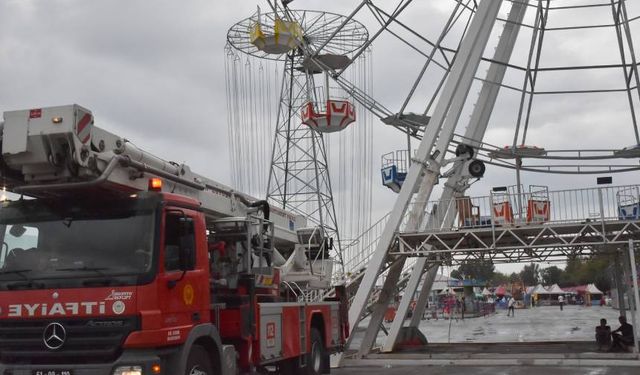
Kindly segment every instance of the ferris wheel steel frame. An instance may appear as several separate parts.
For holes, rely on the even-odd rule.
[[[536,8],[536,17],[533,25],[517,22],[518,26],[529,28],[533,30],[527,63],[525,67],[483,56],[480,60],[493,64],[500,64],[508,68],[524,72],[525,76],[521,88],[475,76],[476,81],[489,83],[521,93],[521,98],[518,108],[517,132],[514,134],[513,147],[518,143],[518,137],[522,134],[522,142],[526,140],[534,95],[580,94],[622,92],[627,93],[636,141],[639,145],[637,112],[633,107],[634,93],[640,99],[640,77],[629,23],[638,19],[629,19],[624,0],[612,0],[608,3],[580,5],[580,8],[610,7],[615,22],[610,24],[564,27],[547,27],[548,12],[559,9],[574,8],[574,6],[553,7],[549,0],[538,0],[536,6],[521,0],[504,0],[512,4],[523,3],[526,8]],[[355,100],[368,109],[381,120],[395,118],[391,125],[419,142],[423,136],[425,124],[417,123],[405,118],[403,111],[422,78],[422,71],[432,64],[442,69],[444,74],[423,113],[425,116],[435,101],[450,70],[452,61],[459,48],[453,48],[442,45],[440,38],[448,32],[447,26],[437,41],[431,41],[398,19],[400,14],[412,0],[399,0],[394,12],[389,13],[370,0],[363,0],[349,17],[353,17],[366,6],[382,26],[372,36],[365,47],[371,44],[384,30],[426,58],[425,66],[412,85],[411,89],[400,110],[395,113],[376,100],[359,92],[357,88],[341,77],[341,72],[333,72],[332,76],[340,86],[352,94]],[[545,33],[550,31],[587,29],[604,27],[615,27],[621,60],[620,64],[540,67],[540,54]],[[619,68],[623,70],[625,86],[611,89],[561,90],[536,91],[537,76],[539,72],[556,72],[570,70],[598,70]],[[426,44],[432,50],[425,52],[389,28],[394,24]],[[457,7],[470,13],[466,22],[465,31],[476,9],[473,1],[456,0]],[[553,171],[555,165],[533,166],[527,170],[526,164],[522,170],[563,174],[563,169]],[[611,168],[607,165],[602,165],[601,171],[609,173],[628,172],[629,168]],[[587,172],[575,168],[567,174],[592,174],[600,172],[593,169]],[[515,23],[511,19],[498,17],[495,19],[509,25]],[[513,167],[499,161],[494,160],[489,162],[498,166]],[[612,155],[615,149],[601,159],[621,159]],[[568,160],[583,160],[580,156],[564,158]],[[462,17],[462,13],[456,13],[454,23]],[[436,51],[444,61],[439,62],[434,55]],[[547,150],[551,152],[563,152],[567,150]],[[630,53],[628,60],[625,54],[625,50]],[[600,151],[584,149],[583,152]],[[557,159],[552,157],[539,159]]]
[[[348,55],[353,53],[368,40],[368,31],[362,24],[352,19],[334,13],[304,10],[292,10],[285,6],[281,7],[275,2],[269,2],[273,12],[248,17],[232,26],[227,35],[227,42],[238,50],[251,56],[282,61],[284,66],[278,107],[277,122],[274,136],[266,196],[269,201],[283,208],[304,216],[313,223],[321,227],[326,238],[334,238],[335,254],[341,267],[340,274],[344,275],[344,265],[340,235],[328,165],[327,153],[323,135],[304,124],[299,117],[304,104],[309,101],[320,102],[313,75],[302,67],[303,60],[310,52],[316,56],[321,53]],[[273,31],[272,24],[282,16],[291,22],[299,23],[304,33],[301,46],[282,55],[269,55],[259,50],[249,42],[247,31],[252,25],[260,20],[265,32]],[[325,65],[314,60],[319,67]],[[357,55],[351,58],[352,63]],[[301,51],[307,51],[306,55]]]
[[[347,22],[366,6],[376,17],[382,27],[354,55],[367,48],[382,32],[387,31],[427,59],[426,64],[434,64],[445,72],[424,113],[428,112],[432,103],[436,105],[427,127],[403,118],[404,104],[401,111],[395,113],[342,77],[343,71],[330,71],[333,79],[359,103],[381,119],[395,117],[391,125],[405,133],[407,137],[419,140],[420,144],[404,184],[365,272],[349,312],[349,321],[352,332],[369,310],[372,318],[356,356],[360,357],[369,353],[375,343],[382,318],[381,312],[387,307],[388,302],[398,291],[397,287],[407,256],[417,257],[408,280],[402,275],[402,284],[406,289],[393,323],[390,337],[386,340],[383,349],[388,351],[393,349],[406,316],[411,298],[418,293],[418,302],[425,301],[445,250],[436,250],[431,242],[412,247],[409,242],[401,237],[408,229],[421,227],[422,220],[430,220],[432,224],[445,226],[456,218],[450,211],[425,219],[425,205],[445,163],[445,155],[453,153],[456,142],[475,145],[484,161],[504,167],[541,172],[556,166],[531,165],[522,167],[504,160],[493,159],[490,154],[500,149],[482,142],[498,90],[503,88],[520,92],[518,118],[512,146],[513,158],[527,158],[517,154],[518,139],[526,140],[534,95],[542,95],[626,92],[632,118],[632,123],[636,142],[640,144],[634,103],[640,98],[640,78],[629,23],[639,18],[629,19],[624,0],[610,0],[610,4],[584,5],[579,7],[610,6],[614,23],[610,25],[575,26],[571,29],[615,26],[621,64],[541,67],[539,62],[545,33],[568,28],[547,28],[548,12],[556,9],[549,0],[538,0],[536,5],[531,5],[528,0],[503,0],[512,4],[512,10],[506,20],[499,17],[498,13],[502,0],[483,0],[479,2],[456,0],[457,4],[471,14],[458,48],[449,48],[429,40],[399,21],[398,16],[412,0],[400,0],[395,10],[388,14],[370,0],[363,0],[343,22]],[[539,72],[585,69],[607,69],[618,68],[623,69],[625,86],[621,88],[585,90],[537,90],[536,85]],[[470,86],[474,80],[479,80],[488,92],[480,96],[481,100],[494,98],[474,107],[482,121],[471,123],[464,137],[454,133],[456,123]],[[559,160],[606,160],[620,158],[635,158],[639,155],[616,153],[621,150],[547,150],[547,154],[534,159]],[[459,157],[448,172],[444,192],[440,198],[441,202],[461,196],[469,186],[469,176],[464,173],[465,161]],[[526,67],[513,65],[502,54],[512,49],[520,26],[533,29]],[[493,59],[481,55],[485,44],[469,43],[467,39],[478,38],[478,30],[482,30],[482,38],[488,38],[494,21],[501,21],[506,24],[499,45],[505,40],[501,53],[497,49]],[[431,47],[432,51],[424,52],[390,29],[390,25],[397,25]],[[507,85],[502,82],[506,68],[522,71],[525,75],[522,88]],[[486,78],[474,77],[480,61],[490,62],[489,73]],[[383,290],[371,301],[376,280],[382,272],[386,273]],[[528,8],[536,8],[535,25],[523,24],[524,13]],[[409,327],[416,328],[423,311],[419,302]],[[609,173],[639,169],[620,165],[609,168]],[[308,58],[313,58],[316,52],[303,45],[299,50]],[[397,251],[402,241],[415,253]],[[453,249],[466,256],[472,254],[474,249]],[[409,224],[400,232],[400,224],[409,216]],[[553,245],[561,252],[567,251],[566,244]],[[607,235],[600,232],[606,244],[598,243],[597,246],[607,246]],[[436,51],[442,56],[445,62],[438,62]],[[423,77],[420,73],[414,84],[418,84]],[[633,248],[635,239],[630,239],[629,246]],[[516,246],[508,251],[522,251]],[[595,164],[594,168],[610,166]],[[570,173],[585,173],[579,169]],[[422,289],[417,289],[423,279]],[[414,94],[412,89],[407,100]]]

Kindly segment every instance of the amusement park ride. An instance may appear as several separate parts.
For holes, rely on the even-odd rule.
[[[324,12],[291,10],[276,2],[270,3],[271,12],[263,13],[259,9],[255,15],[237,23],[228,31],[228,41],[230,48],[259,60],[275,60],[281,64],[282,80],[271,85],[281,85],[275,131],[270,155],[260,155],[257,159],[271,156],[267,188],[267,199],[278,206],[305,216],[324,229],[323,237],[331,240],[332,255],[338,267],[337,272],[344,274],[342,255],[342,243],[339,231],[331,180],[327,148],[325,141],[327,134],[340,131],[356,120],[354,104],[341,96],[340,90],[330,85],[330,69],[344,69],[352,63],[349,54],[361,47],[368,37],[366,29],[357,21],[338,15]],[[314,53],[313,58],[302,52],[303,48]],[[256,159],[244,164],[254,164]]]
[[[393,11],[386,11],[376,1],[362,0],[352,12],[327,32],[322,44],[304,36],[306,27],[302,25],[302,36],[286,54],[284,72],[304,72],[306,82],[311,82],[315,72],[324,74],[327,89],[331,81],[349,95],[347,100],[332,100],[329,94],[317,98],[310,83],[300,86],[310,100],[298,105],[288,102],[286,108],[300,113],[294,124],[313,128],[318,149],[323,149],[323,133],[336,131],[351,123],[366,110],[386,124],[398,129],[407,137],[408,149],[383,155],[381,172],[383,184],[398,194],[393,210],[377,225],[385,228],[373,241],[362,241],[342,260],[343,273],[335,279],[344,281],[353,294],[349,314],[351,333],[365,317],[370,317],[364,336],[353,349],[357,358],[365,356],[377,346],[384,313],[389,303],[401,294],[397,315],[381,345],[381,351],[391,351],[404,344],[426,343],[426,339],[417,327],[438,268],[470,259],[484,259],[494,263],[536,261],[545,262],[602,253],[616,254],[618,260],[640,240],[640,190],[637,185],[557,191],[549,191],[548,187],[532,185],[526,190],[521,183],[521,172],[576,175],[624,173],[640,170],[638,163],[624,164],[625,160],[638,160],[640,151],[636,112],[640,109],[640,81],[631,25],[639,21],[629,16],[626,1],[596,2],[555,5],[550,1],[452,1],[450,17],[436,40],[430,39],[399,19],[411,6],[412,0],[397,1]],[[621,148],[556,150],[528,144],[535,120],[534,99],[546,95],[587,95],[595,93],[624,95],[635,145]],[[425,61],[398,112],[393,112],[345,77],[349,66],[385,32],[417,52]],[[619,53],[609,55],[617,61],[601,64],[567,64],[555,66],[541,66],[543,46],[550,34],[568,30],[580,31],[607,28]],[[611,70],[620,72],[622,87],[546,90],[540,88],[540,77],[546,73],[602,72]],[[501,148],[488,143],[485,138],[500,91],[516,92],[519,97],[512,144]],[[516,185],[495,188],[485,197],[468,197],[466,193],[471,184],[483,177],[486,165],[516,170]],[[327,54],[328,47],[344,38],[344,31],[353,29],[354,19],[368,9],[380,26],[375,33],[359,32],[364,38],[344,51],[345,57]],[[407,109],[427,71],[442,70],[441,79],[423,111],[414,114]],[[556,13],[596,11],[609,17],[609,23],[551,26]],[[281,19],[289,23],[304,20],[303,12],[289,9],[287,1],[280,5],[268,1],[272,8],[271,21]],[[524,65],[511,58],[523,27],[530,36]],[[479,85],[477,100],[465,125],[461,119],[474,83]],[[503,26],[492,56],[485,55],[497,22]],[[454,26],[463,27],[456,48],[445,45],[452,37]],[[521,88],[507,83],[505,78],[515,72],[523,75]],[[289,151],[292,147],[277,148],[279,137],[292,139],[280,130],[277,134],[273,149]],[[430,199],[436,184],[442,185],[440,198],[434,202]],[[414,300],[417,308],[408,324],[405,320]],[[282,97],[295,97],[288,88],[285,80]],[[399,32],[419,39],[419,44],[412,43]],[[488,65],[486,75],[480,76],[477,69]],[[265,49],[260,42],[252,46],[265,54]],[[273,166],[281,159],[274,150]],[[417,149],[411,150],[411,140],[419,142]],[[268,195],[273,201],[277,196],[270,188]],[[273,26],[271,41],[278,39]],[[622,286],[622,278],[615,281]]]

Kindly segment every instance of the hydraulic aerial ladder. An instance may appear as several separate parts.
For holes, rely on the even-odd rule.
[[[302,300],[313,290],[326,288],[330,286],[333,261],[324,258],[322,250],[328,241],[317,227],[307,227],[306,217],[275,207],[270,207],[266,201],[257,199],[192,171],[188,165],[167,161],[138,147],[128,140],[94,125],[94,117],[91,111],[78,105],[63,106],[4,112],[4,122],[0,121],[0,131],[2,135],[2,154],[0,168],[4,190],[37,198],[66,197],[76,197],[82,195],[132,194],[148,189],[148,176],[154,176],[163,180],[160,190],[195,199],[200,202],[202,210],[211,218],[220,219],[255,215],[261,207],[267,206],[269,219],[273,224],[273,264],[280,268],[280,276],[284,283],[290,284]]]
[[[473,155],[473,147],[479,145],[484,135],[519,29],[527,7],[526,3],[514,2],[477,103],[464,137],[473,141],[463,146],[456,158],[446,161],[445,157],[487,43],[502,4],[502,0],[484,0],[478,5],[475,15],[461,44],[436,107],[412,162],[388,221],[366,270],[349,312],[349,321],[352,332],[358,325],[364,315],[377,281],[384,269],[388,269],[382,288],[376,301],[372,307],[371,319],[358,349],[358,357],[367,355],[375,344],[387,306],[393,299],[408,255],[393,255],[395,236],[407,214],[409,219],[403,231],[415,231],[421,229],[426,206],[434,186],[440,177],[447,177],[440,202],[449,202],[454,198],[462,196],[468,187],[471,176],[468,171]],[[388,351],[393,349],[400,336],[404,338],[411,336],[424,339],[417,328],[427,298],[438,268],[438,261],[423,255],[415,263],[383,350]],[[455,209],[448,209],[428,218],[437,222],[429,223],[430,227],[451,225],[455,217]],[[421,279],[423,281],[414,313],[408,328],[402,326]],[[443,174],[443,166],[453,164],[452,168]]]

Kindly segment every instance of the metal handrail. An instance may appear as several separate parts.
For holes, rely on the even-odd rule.
[[[456,219],[452,225],[446,226],[428,226],[421,231],[432,232],[491,227],[500,228],[516,226],[583,223],[588,222],[614,221],[631,219],[631,216],[625,217],[622,210],[626,207],[631,210],[635,204],[639,207],[631,213],[640,219],[640,185],[624,185],[620,186],[601,186],[597,187],[551,191],[540,194],[539,186],[528,192],[516,193],[505,189],[497,195],[455,198],[438,206],[438,202],[432,201],[427,203],[427,212],[439,215],[445,215],[447,210],[458,210],[455,214]],[[536,202],[546,204],[547,216],[540,219],[532,217],[533,206]],[[496,209],[496,204],[507,204],[507,211],[511,210],[513,217],[509,220],[496,220],[502,218],[500,209]],[[521,212],[518,212],[518,199],[522,203]]]

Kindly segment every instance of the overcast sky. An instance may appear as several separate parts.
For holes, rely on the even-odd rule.
[[[193,170],[227,184],[231,183],[227,137],[224,66],[224,49],[227,30],[236,22],[251,15],[258,4],[267,9],[264,1],[190,0],[120,0],[98,1],[76,0],[41,1],[29,0],[1,0],[0,5],[0,111],[76,103],[93,110],[97,125],[128,138],[139,146],[167,159],[188,163]],[[543,96],[536,98],[528,143],[551,149],[568,148],[619,148],[634,144],[626,94],[589,94],[570,96]],[[374,97],[393,111],[398,110],[425,59],[386,32],[373,46],[374,70]],[[613,28],[549,32],[546,37],[540,66],[607,64],[620,62]],[[623,84],[622,70],[584,70],[573,74],[541,73],[538,84],[541,91],[565,88],[621,88]],[[453,6],[452,0],[416,0],[400,19],[430,39],[435,41]],[[374,144],[375,219],[391,208],[396,195],[379,186],[378,161],[381,154],[404,147],[405,136],[376,122]],[[520,94],[502,89],[486,139],[497,145],[511,144]],[[611,23],[611,8],[602,7],[575,12],[553,11],[549,21],[552,27],[596,23]],[[555,189],[594,185],[595,176],[575,177],[526,174],[524,184],[545,184]],[[514,172],[490,167],[485,178],[472,188],[471,195],[487,195],[491,186],[514,184]],[[323,10],[344,14],[350,13],[360,1],[295,0],[293,8]],[[421,112],[438,79],[435,69],[419,88],[407,110]],[[514,64],[525,66],[531,33],[528,29],[521,32],[513,59]],[[457,132],[462,134],[479,88],[475,84]],[[367,11],[356,16],[372,33],[379,28]],[[517,87],[522,86],[523,76],[518,72],[509,72],[504,82]],[[637,183],[637,172],[623,176],[614,175],[614,184]],[[503,24],[498,24],[486,53],[491,54]],[[601,2],[592,0],[557,0],[556,5]],[[629,17],[639,16],[637,0],[629,3]],[[404,33],[419,48],[429,53],[424,44]],[[379,1],[389,12],[397,1]],[[639,35],[637,21],[631,23],[633,34]],[[532,23],[534,14],[530,9],[525,22]],[[500,14],[505,17],[509,7],[505,4]],[[483,75],[487,67],[482,65],[477,74]],[[456,39],[453,31],[450,42],[452,47]],[[638,95],[633,98],[638,110]]]

